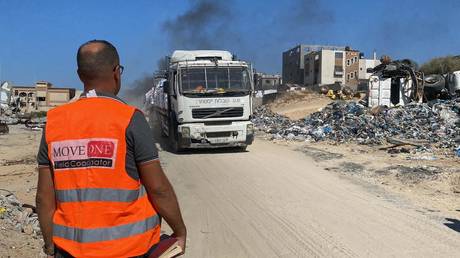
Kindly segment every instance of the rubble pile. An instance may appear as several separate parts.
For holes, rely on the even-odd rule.
[[[27,207],[19,202],[17,198],[13,194],[9,193],[5,195],[0,194],[0,220],[1,220],[12,226],[16,230],[28,234],[28,235],[39,236],[41,231],[40,230],[38,219],[38,215],[34,212],[32,208]]]
[[[356,102],[337,101],[330,104],[321,110],[308,116],[304,119],[293,121],[283,116],[274,113],[266,106],[259,107],[256,111],[253,121],[257,128],[271,135],[273,139],[301,140],[317,141],[330,140],[338,143],[355,142],[362,144],[382,144],[390,137],[411,140],[423,140],[442,148],[456,148],[460,141],[459,115],[460,111],[460,99],[447,101],[437,101],[426,104],[414,103],[399,108],[387,108],[382,106],[370,109]]]

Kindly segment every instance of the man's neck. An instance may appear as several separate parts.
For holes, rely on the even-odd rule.
[[[112,95],[116,95],[114,91],[109,89],[106,87],[97,87],[86,85],[84,85],[84,90],[85,92],[89,92],[89,91],[93,90],[99,93],[103,93]]]

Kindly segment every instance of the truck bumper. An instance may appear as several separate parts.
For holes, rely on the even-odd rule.
[[[254,136],[253,124],[249,121],[237,121],[222,125],[208,125],[204,123],[198,123],[182,124],[178,126],[179,136],[179,143],[181,148],[207,148],[230,147],[243,147],[252,144]]]

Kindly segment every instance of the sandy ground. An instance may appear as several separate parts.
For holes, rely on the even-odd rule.
[[[35,205],[35,198],[37,177],[36,162],[36,156],[41,136],[41,131],[32,131],[27,129],[22,125],[10,126],[10,134],[6,135],[0,135],[0,188],[13,192],[21,202],[28,204]],[[0,220],[0,257],[38,257],[41,251],[42,243],[40,240],[29,235],[13,230],[10,225],[5,224],[3,220]],[[1,189],[1,194],[6,194]]]
[[[159,147],[161,160],[167,174],[176,190],[189,231],[186,257],[341,257],[345,256],[362,257],[414,256],[429,257],[455,257],[460,255],[460,207],[459,197],[446,186],[442,193],[431,198],[430,194],[442,178],[421,180],[413,179],[401,180],[398,171],[375,173],[383,168],[396,164],[392,159],[406,160],[401,156],[393,157],[382,151],[357,149],[352,146],[334,146],[325,144],[275,143],[259,138],[245,153],[228,150],[193,151],[177,155],[167,151],[166,143],[160,141]],[[29,131],[15,125],[8,136],[0,136],[0,187],[14,192],[23,202],[33,204],[36,180],[34,161],[41,132]],[[0,257],[38,257],[41,241],[11,229],[0,220]],[[382,178],[371,175],[384,174]],[[382,160],[379,155],[387,157]]]
[[[324,107],[328,104],[332,102],[332,100],[326,96],[315,93],[305,92],[292,92],[282,98],[278,99],[274,102],[270,104],[270,108],[275,112],[288,117],[295,120],[304,118],[308,115],[315,112]]]

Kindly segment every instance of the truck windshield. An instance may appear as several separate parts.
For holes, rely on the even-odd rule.
[[[181,70],[181,85],[183,93],[209,93],[214,92],[218,93],[233,92],[248,92],[250,89],[250,78],[248,70],[245,68],[238,67],[234,68],[230,67],[204,67],[202,68],[190,68]]]

